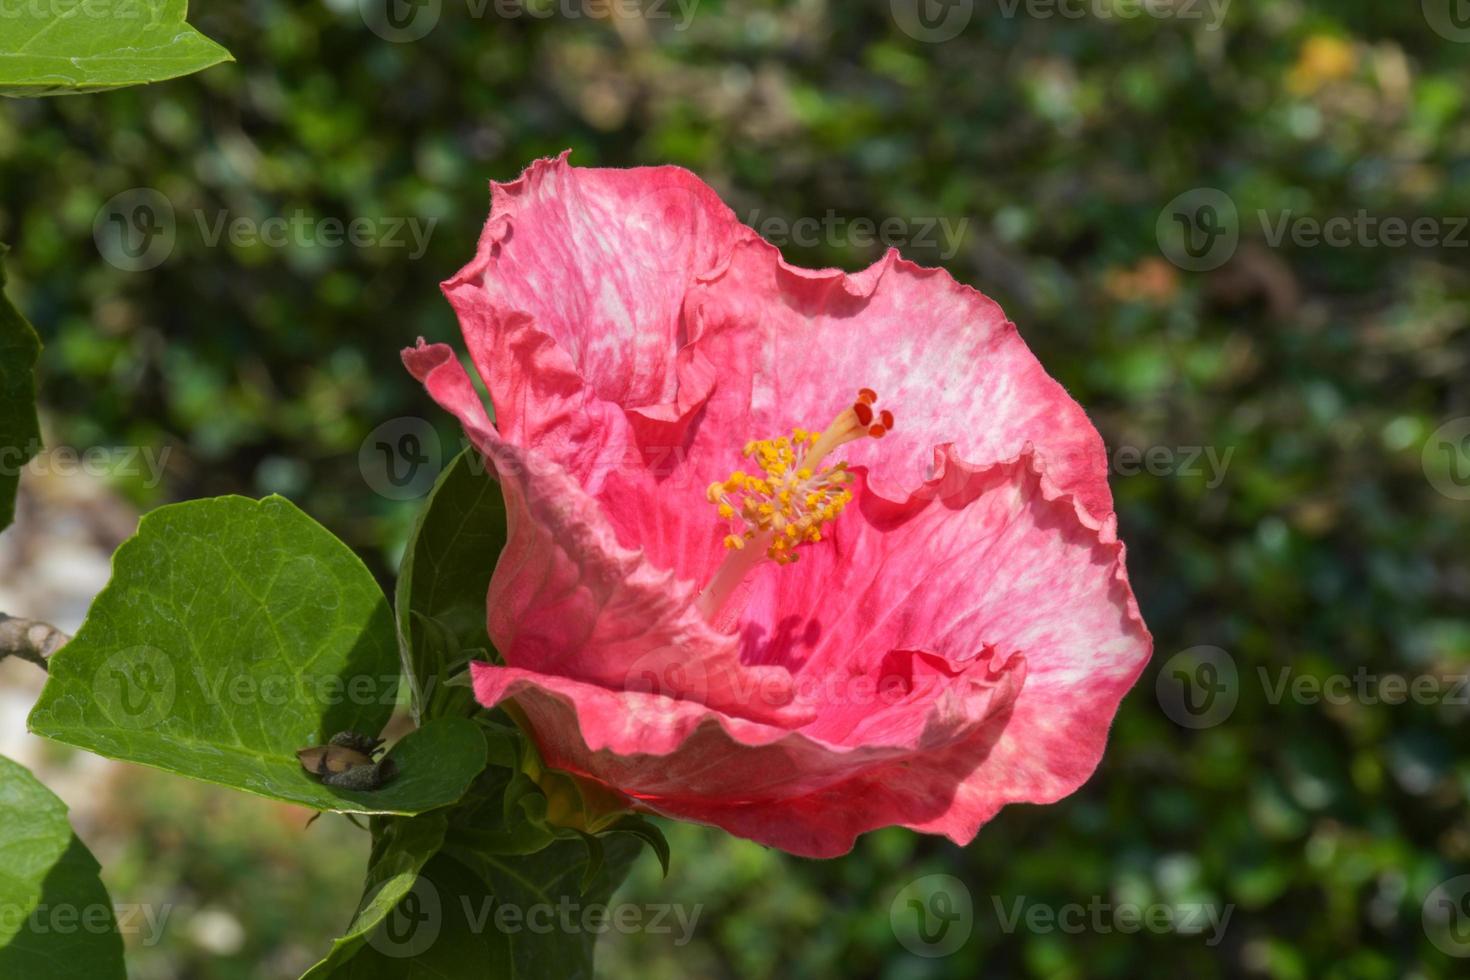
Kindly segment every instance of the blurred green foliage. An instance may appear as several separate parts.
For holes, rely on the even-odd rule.
[[[1435,883],[1470,870],[1465,705],[1274,702],[1261,675],[1464,674],[1470,661],[1470,504],[1434,489],[1421,450],[1441,424],[1470,414],[1470,251],[1462,247],[1272,246],[1260,215],[1448,218],[1470,214],[1470,46],[1436,34],[1417,3],[1237,2],[1217,30],[1181,18],[1008,17],[986,0],[955,39],[927,44],[903,34],[885,4],[699,2],[692,19],[605,22],[563,14],[509,19],[446,0],[438,27],[414,43],[389,43],[369,30],[351,0],[301,6],[272,1],[198,9],[193,22],[239,59],[187,80],[105,96],[0,104],[0,238],[12,242],[13,295],[44,337],[42,400],[56,444],[175,446],[163,486],[124,486],[143,503],[227,492],[285,492],[390,575],[416,505],[372,494],[358,469],[358,445],[375,426],[402,414],[434,419],[447,448],[459,437],[399,367],[396,351],[419,336],[452,340],[457,327],[436,286],[470,257],[487,208],[486,182],[569,146],[577,164],[683,163],[713,183],[743,218],[966,221],[954,254],[915,241],[903,251],[995,296],[1046,365],[1091,411],[1111,450],[1162,448],[1173,462],[1113,479],[1134,585],[1157,642],[1156,660],[1122,708],[1104,764],[1083,790],[1056,806],[1008,808],[966,849],[896,830],[868,836],[846,860],[797,861],[698,827],[671,827],[675,870],[665,882],[646,858],[622,894],[628,901],[703,903],[692,942],[651,934],[608,937],[599,964],[607,977],[1452,977],[1467,970],[1427,940],[1420,907]],[[1173,932],[1004,930],[997,905],[1086,903],[1203,901],[1234,906],[1222,942]],[[425,254],[394,247],[209,245],[195,218],[290,216],[436,219]],[[924,960],[901,947],[889,923],[889,902],[913,878],[937,871],[961,877],[974,899],[974,933],[954,956]],[[1240,211],[1241,246],[1213,272],[1183,273],[1162,257],[1155,224],[1175,196],[1201,186],[1226,191]],[[99,208],[132,187],[160,190],[177,212],[176,247],[156,269],[129,273],[104,261],[92,236]],[[1154,694],[1163,663],[1197,644],[1224,647],[1238,666],[1238,706],[1221,725],[1193,731],[1173,722]],[[879,253],[844,231],[784,248],[794,262],[859,269]],[[243,911],[251,937],[281,935],[271,906]],[[1222,477],[1184,459],[1193,446],[1230,454]],[[177,976],[235,976],[191,960]],[[173,812],[190,834],[198,815]]]

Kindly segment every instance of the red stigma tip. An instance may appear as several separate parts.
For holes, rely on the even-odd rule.
[[[858,401],[851,407],[855,414],[860,425],[864,426],[868,426],[872,421],[874,413],[868,403],[862,401]]]
[[[868,430],[868,434],[874,438],[882,438],[886,433],[886,428],[880,424],[873,424]]]
[[[875,403],[877,399],[877,393],[871,389],[867,388],[860,388],[858,394],[858,401],[866,405],[871,405]]]
[[[894,427],[894,418],[891,412],[887,410],[883,410],[879,416],[881,423],[885,429],[890,430]]]

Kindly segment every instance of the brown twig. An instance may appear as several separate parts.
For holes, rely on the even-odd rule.
[[[16,655],[46,669],[50,657],[70,640],[69,636],[51,625],[36,621],[13,617],[0,612],[0,659],[10,655]]]

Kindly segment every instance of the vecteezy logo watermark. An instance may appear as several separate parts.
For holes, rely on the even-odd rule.
[[[958,252],[969,223],[969,218],[927,217],[908,218],[892,216],[879,221],[864,217],[848,218],[829,209],[822,218],[811,216],[788,219],[778,216],[762,216],[758,210],[751,212],[744,222],[777,247],[789,244],[805,247],[818,246],[870,248],[881,243],[886,247],[934,250],[941,260],[948,261]]]
[[[1422,907],[1422,926],[1427,936],[1437,949],[1449,956],[1460,958],[1470,957],[1470,875],[1461,875],[1439,883],[1427,896]]]
[[[940,43],[957,37],[971,21],[974,11],[974,0],[890,0],[891,12],[899,29],[915,40],[931,43]]]
[[[1362,665],[1351,673],[1318,674],[1298,671],[1292,665],[1271,668],[1257,665],[1255,674],[1267,703],[1275,707],[1286,701],[1302,705],[1344,705],[1351,704],[1396,706],[1406,704],[1470,707],[1470,673],[1427,673],[1410,676],[1394,672],[1379,674]],[[1220,647],[1197,646],[1174,655],[1165,663],[1156,680],[1156,695],[1165,714],[1182,727],[1200,729],[1215,726],[1227,720],[1238,703],[1242,682],[1233,658]]]
[[[446,916],[454,916],[454,924],[478,936],[493,931],[509,937],[525,933],[541,936],[556,934],[565,936],[600,935],[613,931],[623,934],[670,935],[678,948],[691,942],[704,906],[677,903],[582,903],[565,894],[555,900],[523,904],[508,902],[494,895],[456,893],[456,888],[445,894],[423,875],[369,935],[368,942],[375,950],[390,958],[408,958],[420,955],[433,946],[443,932]],[[364,903],[364,907],[376,897],[376,891]]]
[[[435,428],[424,419],[413,417],[399,417],[379,425],[361,442],[358,457],[360,472],[370,488],[383,497],[394,500],[419,499],[431,490],[440,470],[442,459],[441,443]]]
[[[1164,713],[1177,724],[1190,729],[1204,729],[1222,723],[1233,713],[1239,698],[1239,676],[1233,657],[1220,647],[1199,645],[1177,653],[1164,664],[1156,680],[1156,696]]]
[[[1239,241],[1240,227],[1238,210],[1232,198],[1220,189],[1204,187],[1184,192],[1169,202],[1161,212],[1156,223],[1156,237],[1163,254],[1177,266],[1188,271],[1209,271],[1220,267],[1233,256]]]
[[[378,952],[390,958],[409,958],[421,955],[435,943],[443,927],[444,911],[439,891],[427,877],[419,875],[410,890],[369,934],[368,942]]]
[[[712,231],[711,218],[712,210],[711,203],[692,187],[675,184],[661,184],[643,193],[627,207],[621,219],[628,240],[642,243],[641,247],[632,249],[629,257],[653,273],[668,273],[681,269],[693,255],[699,254],[700,244],[709,240]]]
[[[675,20],[674,31],[686,30],[698,9],[699,0],[465,0],[465,10],[468,17],[476,21],[492,17],[508,20],[523,18],[542,20],[556,18],[567,20],[590,19],[637,19],[646,21]],[[358,10],[364,24],[379,37],[394,43],[408,43],[422,39],[436,27],[442,14],[441,0],[358,0]]]
[[[652,724],[683,707],[680,702],[703,704],[707,697],[709,688],[707,671],[702,663],[685,658],[678,646],[664,646],[644,654],[635,660],[625,673],[623,689],[633,696],[625,699],[625,706],[633,718],[646,724]]]
[[[341,218],[317,216],[300,207],[289,212],[262,217],[235,215],[226,210],[193,209],[189,214],[201,245],[213,249],[225,243],[237,248],[337,247],[408,249],[407,256],[411,261],[423,257],[438,219],[398,216]],[[177,245],[179,225],[173,204],[158,190],[145,187],[126,190],[109,199],[94,217],[93,236],[100,255],[112,266],[127,271],[145,271],[163,264]]]
[[[1438,492],[1453,500],[1470,501],[1470,416],[1454,419],[1442,425],[1426,440],[1422,453],[1422,465],[1429,482]]]
[[[1470,43],[1470,0],[1422,0],[1423,15],[1432,29],[1442,37],[1453,42]]]
[[[358,9],[363,22],[376,36],[393,43],[407,43],[423,39],[437,24],[441,15],[441,0],[359,0]]]
[[[114,652],[98,666],[93,677],[93,705],[110,723],[125,728],[141,729],[155,727],[170,714],[176,697],[176,679],[172,659],[163,651],[151,646],[141,645]]]
[[[1123,902],[1110,902],[1100,896],[1092,896],[1087,903],[1073,902],[1056,905],[1029,901],[1026,896],[1019,896],[1008,903],[1000,896],[992,896],[993,908],[1002,931],[1010,935],[1023,925],[1027,932],[1038,934],[1057,932],[1074,935],[1090,932],[1098,934],[1147,932],[1161,934],[1170,933],[1190,935],[1206,934],[1205,945],[1214,947],[1222,940],[1234,907],[1231,903],[1223,906],[1206,903],[1153,903],[1146,905]]]
[[[160,192],[151,188],[131,188],[111,197],[95,215],[93,227],[94,241],[102,257],[110,264],[125,271],[144,271],[157,267],[173,252],[176,236],[175,214],[171,202]]]
[[[1362,208],[1352,215],[1336,215],[1323,218],[1299,214],[1290,208],[1276,212],[1260,208],[1256,213],[1262,239],[1273,249],[1288,243],[1299,248],[1401,248],[1405,247],[1453,249],[1470,248],[1470,216],[1379,217]],[[1178,267],[1190,271],[1210,271],[1223,265],[1236,253],[1241,233],[1241,218],[1233,198],[1217,188],[1195,188],[1176,197],[1160,212],[1156,225],[1156,237],[1162,253]]]
[[[971,935],[974,923],[974,913],[971,893],[962,881],[948,874],[932,874],[911,882],[898,892],[890,906],[890,924],[895,936],[906,949],[918,956],[933,958],[951,955],[962,947]]]

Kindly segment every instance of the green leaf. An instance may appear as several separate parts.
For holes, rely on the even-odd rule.
[[[660,864],[663,875],[666,879],[670,870],[671,854],[670,845],[660,828],[641,815],[633,814],[621,818],[604,833],[609,834],[629,834],[635,836],[650,847]]]
[[[481,455],[467,448],[442,471],[414,530],[404,555],[395,597],[404,661],[416,712],[422,717],[473,712],[475,704],[471,689],[447,684],[471,656],[484,658],[491,644],[486,632],[486,599],[490,577],[506,539],[505,510],[499,484],[488,472]]]
[[[514,976],[508,937],[493,926],[494,900],[479,877],[451,858],[441,854],[432,859],[397,906],[370,933],[351,958],[330,964],[320,964],[305,975],[302,980],[454,980],[505,980]],[[543,971],[534,974],[538,979],[560,975]]]
[[[369,935],[409,892],[426,864],[439,850],[443,843],[448,823],[443,810],[414,817],[375,818],[375,839],[362,899],[352,921],[344,935],[335,941],[329,954],[306,974],[308,978],[326,976],[353,957]]]
[[[0,976],[38,980],[63,980],[78,976],[108,980],[124,979],[123,945],[114,916],[112,903],[99,877],[99,864],[72,831],[64,804],[21,765],[0,756]]]
[[[370,573],[346,546],[284,498],[222,497],[166,506],[145,516],[136,535],[114,555],[112,579],[95,601],[78,635],[52,658],[47,684],[28,722],[33,732],[99,753],[317,809],[369,813],[417,813],[458,800],[485,763],[485,741],[469,719],[446,719],[413,732],[392,748],[399,775],[376,791],[350,791],[325,785],[303,770],[294,753],[345,729],[376,735],[393,711],[399,680],[395,633],[386,599]]]
[[[562,840],[533,855],[515,858],[480,854],[468,865],[448,850],[435,857],[392,914],[384,918],[350,960],[306,975],[311,980],[394,980],[453,977],[457,980],[543,980],[591,980],[600,906],[603,912],[640,848],[631,838],[619,837],[606,843],[606,859],[591,888],[578,888],[587,853],[580,841]]]
[[[307,980],[404,977],[592,977],[592,956],[597,932],[583,927],[582,912],[606,904],[641,850],[641,841],[630,831],[593,839],[569,830],[558,840],[526,810],[524,796],[513,799],[518,782],[530,783],[521,773],[493,765],[480,774],[473,787],[457,805],[440,812],[448,818],[439,856],[425,865],[422,877],[404,895],[398,908],[360,939],[334,947],[333,954],[307,974]],[[569,905],[577,919],[569,929],[560,918],[544,929],[526,916],[556,914]]]
[[[159,81],[189,74],[231,59],[229,52],[185,23],[187,0],[79,0],[71,2],[20,2],[10,5],[0,18],[0,95],[33,96],[82,93]]]
[[[0,243],[0,531],[13,520],[15,496],[21,470],[39,449],[40,436],[36,410],[35,366],[41,347],[36,332],[4,295],[5,276],[3,259],[7,248]]]

